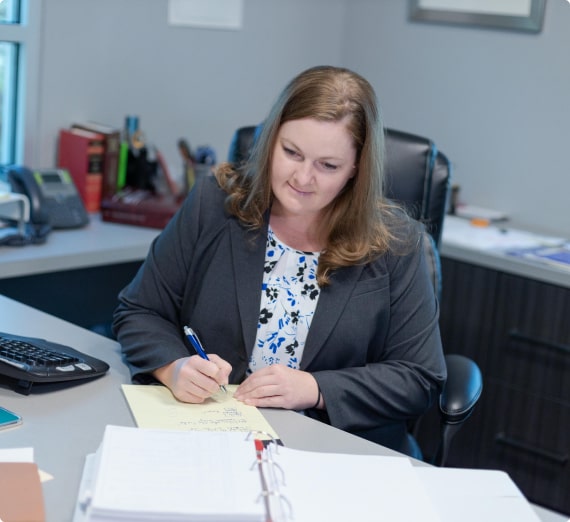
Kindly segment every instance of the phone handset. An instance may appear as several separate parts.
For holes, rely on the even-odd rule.
[[[9,169],[7,174],[8,180],[12,187],[13,191],[27,196],[30,201],[30,222],[37,225],[49,224],[49,215],[46,206],[45,199],[39,188],[38,182],[35,178],[34,173],[29,169],[23,166],[14,166]]]

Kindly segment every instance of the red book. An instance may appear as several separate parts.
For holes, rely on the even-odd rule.
[[[88,212],[96,212],[100,210],[103,178],[104,138],[101,134],[81,129],[60,129],[58,149],[58,167],[68,170],[75,184]]]
[[[94,122],[87,122],[85,123],[76,123],[72,125],[72,129],[81,129],[97,133],[102,135],[104,139],[104,153],[102,170],[103,174],[102,199],[113,197],[118,190],[118,172],[119,154],[121,143],[121,131],[114,127],[107,125]]]

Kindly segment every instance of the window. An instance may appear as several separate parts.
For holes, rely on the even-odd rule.
[[[0,165],[15,163],[35,163],[33,142],[38,139],[35,134],[37,113],[37,82],[39,59],[41,0],[0,0]]]
[[[16,95],[17,85],[16,77],[18,58],[18,44],[10,42],[0,42],[0,164],[14,163],[15,154],[16,108],[17,99]]]

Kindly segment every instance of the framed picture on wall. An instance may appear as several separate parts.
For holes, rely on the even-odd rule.
[[[546,0],[409,0],[410,19],[415,21],[447,23],[501,29],[506,29],[533,32],[540,32],[542,28]]]

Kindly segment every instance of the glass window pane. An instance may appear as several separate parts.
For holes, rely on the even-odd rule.
[[[17,62],[18,44],[7,42],[0,42],[0,164],[5,164],[14,162],[15,158],[15,152],[14,148],[15,140],[16,118],[16,97],[17,75]]]
[[[20,23],[20,0],[0,0],[0,23]]]

